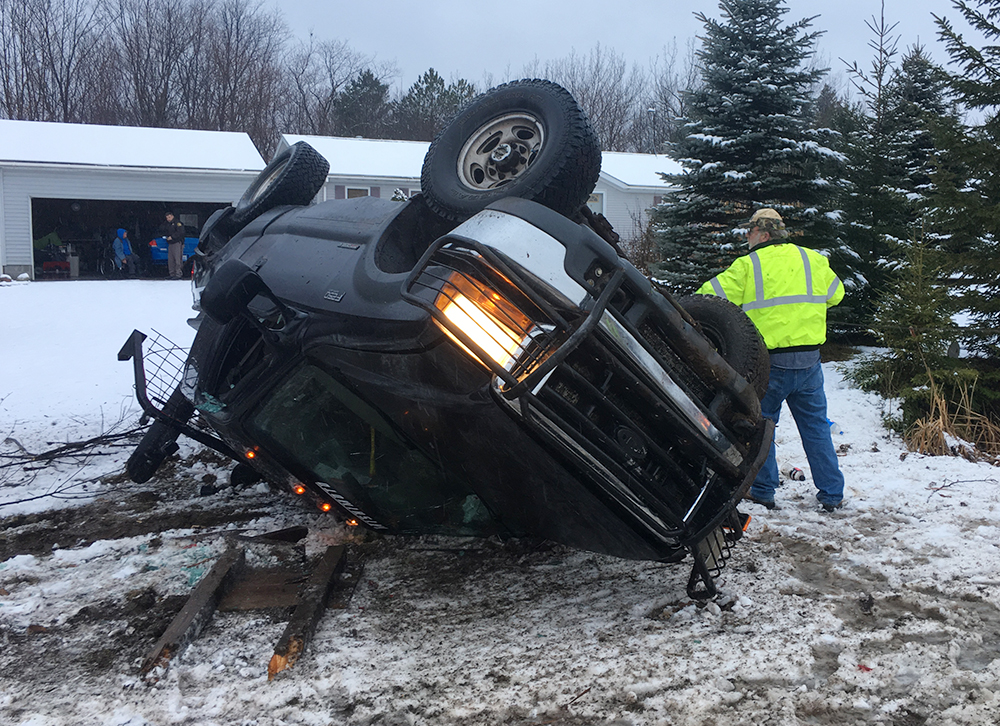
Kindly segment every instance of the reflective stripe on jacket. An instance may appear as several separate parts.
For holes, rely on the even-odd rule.
[[[697,290],[697,294],[712,294],[725,298],[742,307],[760,332],[769,350],[801,346],[818,346],[826,341],[826,309],[837,304],[844,298],[844,287],[824,256],[814,251],[789,243],[773,243],[760,246],[747,255],[737,258],[729,268],[705,283]]]

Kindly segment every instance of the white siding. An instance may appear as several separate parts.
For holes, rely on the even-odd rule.
[[[653,205],[653,193],[634,190],[625,191],[600,179],[594,191],[604,194],[604,214],[615,230],[623,240],[628,240],[638,236],[640,231],[637,227],[635,218],[639,220],[642,226],[648,218],[648,211]]]
[[[257,171],[185,171],[172,169],[68,166],[64,165],[28,164],[4,166],[0,164],[0,260],[3,268],[32,268],[31,198],[141,201],[230,203],[238,199],[256,175]]]

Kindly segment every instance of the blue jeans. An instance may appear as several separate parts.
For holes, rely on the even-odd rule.
[[[844,479],[840,471],[827,417],[827,407],[821,363],[803,369],[790,369],[771,367],[768,389],[761,403],[762,414],[778,424],[782,402],[787,402],[799,432],[815,485],[818,489],[817,498],[821,503],[836,505],[843,499]],[[767,459],[750,490],[751,496],[759,500],[773,501],[778,483],[778,471],[775,454],[775,445],[772,440]]]

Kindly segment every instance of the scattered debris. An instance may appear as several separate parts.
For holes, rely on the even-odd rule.
[[[298,526],[243,540],[240,544],[234,539],[206,576],[200,580],[184,606],[145,658],[140,668],[140,676],[149,684],[155,683],[163,676],[170,664],[200,633],[218,610],[250,610],[294,607],[294,611],[268,665],[268,679],[294,665],[307,646],[326,607],[337,580],[346,563],[345,546],[329,546],[311,574],[303,572],[300,547],[293,556],[290,551],[308,532],[307,528]],[[254,550],[262,546],[274,550],[262,556]],[[265,563],[262,567],[249,565],[255,558]]]

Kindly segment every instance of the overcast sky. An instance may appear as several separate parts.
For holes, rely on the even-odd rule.
[[[377,61],[395,61],[400,73],[395,85],[406,89],[431,66],[448,81],[461,77],[482,86],[484,73],[492,73],[494,82],[521,77],[524,65],[536,58],[543,62],[567,56],[573,50],[584,55],[599,43],[645,68],[675,37],[680,48],[704,28],[694,16],[699,11],[710,17],[721,17],[717,0],[625,0],[506,0],[500,3],[477,0],[380,0],[366,3],[350,3],[339,0],[275,0],[295,36],[306,38],[311,30],[318,40],[345,39],[354,50],[374,56]],[[880,13],[881,0],[786,0],[786,22],[814,16],[813,29],[826,31],[819,43],[817,56],[841,78],[845,67],[840,57],[869,68],[873,52],[866,46],[873,36],[864,23]],[[959,27],[964,27],[950,0],[885,0],[885,14],[888,21],[897,23],[900,55],[919,40],[942,63],[948,59],[937,39],[932,13],[949,17]]]

